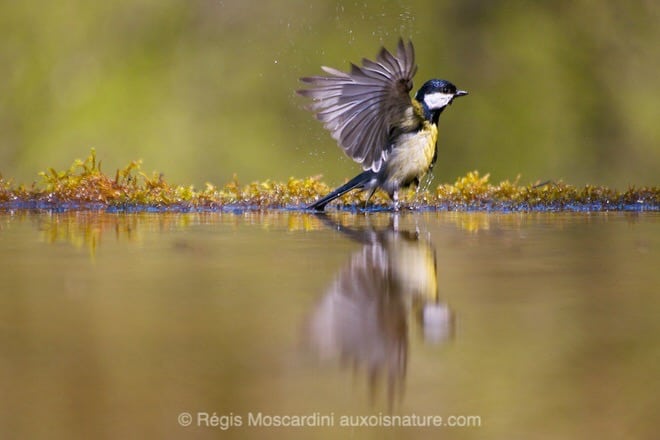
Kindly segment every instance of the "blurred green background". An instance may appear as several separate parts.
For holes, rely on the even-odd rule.
[[[303,108],[304,100],[295,94],[299,77],[319,73],[321,64],[345,69],[349,62],[375,56],[381,44],[393,49],[399,36],[414,39],[419,67],[415,86],[432,77],[446,78],[471,92],[443,115],[436,182],[449,182],[475,168],[497,180],[522,175],[522,182],[561,178],[573,184],[595,183],[623,187],[633,184],[657,185],[660,166],[660,43],[660,4],[656,1],[436,1],[306,1],[264,2],[237,0],[120,0],[101,2],[55,0],[51,2],[1,2],[0,11],[0,173],[21,182],[32,182],[38,171],[50,167],[63,168],[95,147],[107,173],[135,158],[143,158],[146,171],[161,170],[170,182],[183,184],[224,183],[237,173],[241,181],[322,174],[332,184],[356,173],[359,167],[344,157],[321,125]]]

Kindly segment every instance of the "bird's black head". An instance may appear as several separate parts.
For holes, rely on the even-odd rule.
[[[423,84],[415,96],[415,99],[420,102],[424,108],[427,118],[432,120],[437,123],[438,118],[443,109],[452,103],[455,98],[467,95],[467,91],[457,89],[455,85],[448,81],[439,79],[432,79]]]

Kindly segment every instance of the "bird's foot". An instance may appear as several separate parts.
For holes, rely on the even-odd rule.
[[[399,212],[400,208],[400,205],[398,197],[398,191],[394,191],[392,195],[393,204],[393,208],[395,212]]]

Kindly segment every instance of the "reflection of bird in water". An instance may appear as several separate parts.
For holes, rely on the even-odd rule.
[[[451,336],[453,322],[449,308],[438,301],[438,291],[435,252],[429,240],[420,239],[418,232],[398,231],[395,225],[398,217],[393,218],[393,224],[387,229],[378,231],[371,228],[360,230],[346,228],[334,223],[328,217],[322,216],[325,222],[365,245],[353,254],[348,263],[338,274],[310,316],[308,335],[310,344],[322,359],[338,358],[344,364],[352,365],[354,369],[365,368],[370,382],[370,389],[373,399],[379,383],[379,378],[386,375],[388,402],[392,404],[396,395],[402,395],[408,356],[408,320],[412,312],[420,324],[425,341],[439,343]]]

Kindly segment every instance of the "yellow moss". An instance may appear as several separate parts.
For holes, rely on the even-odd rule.
[[[0,176],[0,209],[40,208],[51,209],[144,209],[148,208],[181,210],[196,209],[219,209],[225,207],[245,209],[300,208],[306,206],[333,189],[322,181],[320,175],[301,179],[292,177],[285,182],[266,180],[242,185],[237,176],[221,187],[208,182],[200,191],[189,185],[170,185],[160,173],[143,173],[141,161],[137,160],[116,171],[113,178],[103,172],[94,149],[85,160],[76,159],[67,170],[57,171],[52,168],[40,173],[41,182],[28,188],[23,185],[15,185],[13,181]],[[605,187],[588,185],[581,189],[559,181],[533,185],[520,185],[520,175],[513,181],[505,180],[496,185],[489,182],[489,174],[482,175],[477,171],[472,171],[452,184],[441,184],[432,190],[411,190],[401,192],[402,206],[415,209],[482,210],[578,209],[595,210],[633,209],[643,204],[644,209],[660,210],[660,189],[656,187],[630,188],[622,193]],[[334,203],[338,207],[364,207],[366,193],[353,191]],[[369,202],[373,206],[391,206],[391,202],[385,192],[377,191]]]

